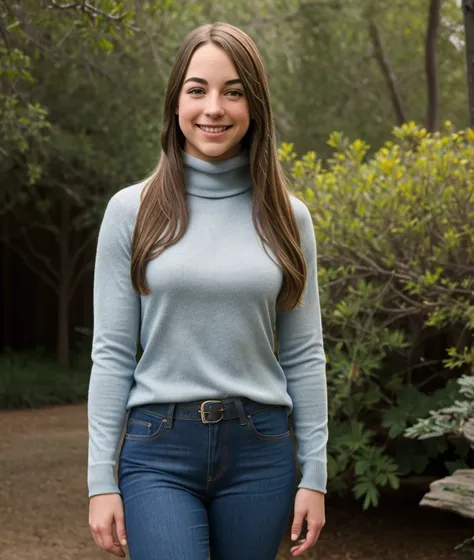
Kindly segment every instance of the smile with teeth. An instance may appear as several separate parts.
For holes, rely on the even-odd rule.
[[[218,127],[214,126],[209,126],[197,125],[200,129],[206,132],[213,133],[218,133],[223,132],[231,127],[232,126],[222,126]]]

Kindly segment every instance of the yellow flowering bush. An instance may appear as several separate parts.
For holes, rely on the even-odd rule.
[[[432,135],[413,122],[394,129],[392,139],[373,154],[371,147],[359,139],[351,142],[339,132],[333,132],[328,142],[335,152],[324,162],[312,151],[298,158],[291,144],[282,144],[278,153],[291,181],[292,191],[306,203],[313,216],[317,245],[323,324],[328,362],[328,379],[331,425],[330,429],[329,472],[336,490],[352,487],[357,497],[365,497],[365,508],[378,502],[378,486],[389,484],[396,488],[399,476],[423,472],[430,459],[444,453],[453,454],[447,443],[406,441],[402,436],[406,427],[427,412],[448,402],[456,390],[452,369],[459,368],[459,374],[474,369],[474,130],[455,131],[448,121],[442,130]],[[457,464],[467,458],[456,450]]]

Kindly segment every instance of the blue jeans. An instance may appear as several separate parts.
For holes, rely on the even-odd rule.
[[[122,495],[129,549],[131,560],[208,560],[210,554],[211,560],[274,560],[289,519],[295,493],[296,471],[293,443],[289,431],[287,413],[285,407],[260,404],[243,398],[208,402],[201,408],[201,403],[157,404],[134,408],[130,412],[119,462],[119,485]]]

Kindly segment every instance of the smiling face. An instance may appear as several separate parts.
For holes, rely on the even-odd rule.
[[[183,82],[176,111],[180,128],[185,138],[184,151],[195,157],[209,162],[227,159],[238,155],[241,149],[241,141],[249,128],[250,120],[248,105],[244,90],[236,69],[231,59],[223,50],[212,43],[208,43],[198,48],[193,54]]]

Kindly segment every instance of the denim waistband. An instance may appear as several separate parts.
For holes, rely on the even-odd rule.
[[[168,419],[168,423],[172,425],[173,420],[177,419],[188,420],[197,420],[207,423],[216,423],[222,420],[229,420],[239,418],[242,425],[247,424],[246,417],[258,413],[272,405],[260,403],[244,397],[239,398],[213,399],[201,401],[196,401],[180,403],[156,403],[141,405],[135,408],[146,410],[151,413]]]

